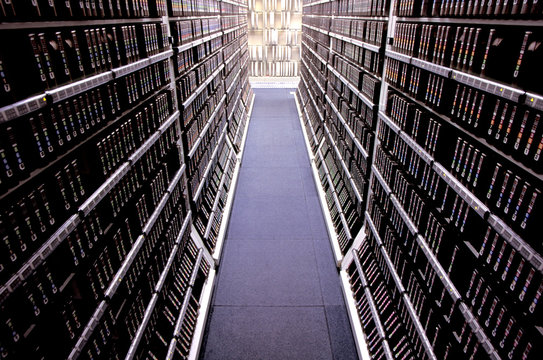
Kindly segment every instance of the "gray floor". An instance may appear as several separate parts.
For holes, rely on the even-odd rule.
[[[355,347],[341,291],[339,279],[313,179],[294,100],[293,89],[255,89],[256,97],[233,208],[208,325],[201,353],[201,359],[237,359],[330,359],[343,360],[357,358]]]

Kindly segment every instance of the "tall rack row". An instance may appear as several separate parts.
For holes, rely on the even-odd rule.
[[[315,1],[303,3],[302,75],[297,98],[329,223],[329,227],[360,356],[369,359],[537,359],[542,356],[541,297],[543,290],[543,249],[537,229],[542,217],[543,170],[540,161],[543,144],[541,71],[543,30],[542,10],[536,1],[504,2],[375,0],[371,1]],[[364,154],[363,186],[356,188],[356,153]],[[357,222],[348,222],[355,207]]]
[[[85,1],[40,1],[30,2],[3,2],[0,11],[0,156],[3,164],[0,174],[0,307],[1,358],[34,359],[197,359],[239,168],[254,95],[248,82],[247,5],[236,1],[194,0]]]
[[[300,45],[301,33],[301,0],[249,0],[249,45],[250,59],[249,66],[250,76],[293,77],[299,76]]]

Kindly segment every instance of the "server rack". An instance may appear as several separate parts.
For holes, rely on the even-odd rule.
[[[197,358],[204,327],[217,263],[232,202],[253,97],[244,63],[247,59],[247,6],[231,1],[126,0],[48,1],[13,2],[5,0],[0,3],[0,76],[2,83],[0,102],[0,150],[3,168],[0,177],[0,233],[2,244],[0,270],[1,358],[94,359]]]
[[[540,206],[542,180],[539,145],[543,141],[539,124],[541,111],[541,59],[541,8],[538,1],[328,1],[304,2],[301,80],[297,96],[316,172],[326,196],[323,206],[329,210],[331,228],[338,236],[332,240],[361,358],[438,359],[459,358],[482,359],[536,359],[541,357],[541,311],[538,305],[543,288],[541,246],[537,232],[541,216]],[[350,190],[356,166],[351,162],[362,149],[368,154],[360,195]],[[355,216],[345,203],[358,204]],[[352,216],[360,219],[358,223],[345,221]],[[365,129],[355,137],[359,124]],[[366,109],[358,105],[365,98]]]

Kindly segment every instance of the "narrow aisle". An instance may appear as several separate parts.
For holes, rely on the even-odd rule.
[[[320,207],[294,99],[294,89],[254,89],[256,96],[230,222],[208,325],[200,357],[205,360],[250,359],[331,359],[340,360],[357,358],[354,342],[340,286],[340,281],[327,235],[326,227]]]

